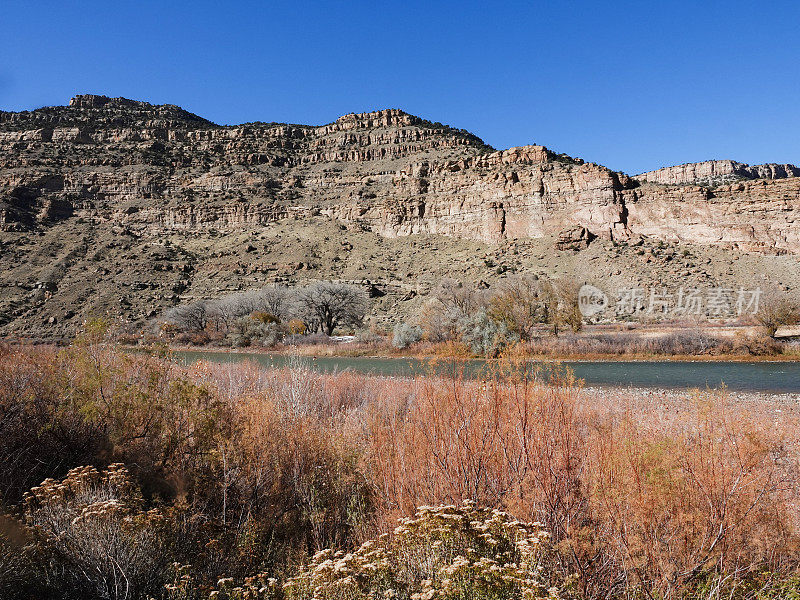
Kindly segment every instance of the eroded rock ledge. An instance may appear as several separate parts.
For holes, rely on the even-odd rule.
[[[651,171],[634,178],[533,145],[496,152],[471,133],[425,120],[395,109],[347,115],[320,127],[265,122],[222,127],[177,107],[95,95],[73,97],[68,107],[53,107],[16,113],[0,112],[0,230],[35,229],[66,219],[110,225],[149,236],[165,230],[205,230],[234,231],[265,226],[277,220],[320,215],[387,236],[433,233],[492,242],[515,238],[536,237],[583,228],[592,236],[621,239],[636,234],[764,252],[800,253],[800,169],[791,165],[746,165],[732,161],[711,161]]]
[[[668,167],[640,174],[635,177],[641,181],[671,185],[707,185],[716,186],[741,180],[760,179],[780,179],[800,177],[800,168],[791,164],[777,164],[771,163],[751,166],[746,164],[730,160],[713,160],[696,163],[689,163],[677,166]]]

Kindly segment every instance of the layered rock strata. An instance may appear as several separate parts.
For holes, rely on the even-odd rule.
[[[791,164],[773,164],[749,165],[730,160],[714,160],[668,167],[636,175],[637,180],[670,185],[710,185],[715,186],[742,180],[759,179],[782,179],[796,177],[800,177],[800,168]]]
[[[800,253],[800,169],[791,165],[746,165],[730,161],[712,161],[667,168],[632,177],[533,145],[496,151],[468,132],[433,123],[394,109],[341,117],[331,124],[316,126],[265,123],[219,126],[173,105],[158,106],[125,99],[83,94],[72,99],[69,106],[14,113],[0,112],[0,230],[33,230],[71,219],[77,223],[109,225],[136,235],[156,235],[165,231],[236,231],[267,226],[278,220],[322,215],[349,226],[391,237],[428,233],[496,243],[504,240],[543,237],[582,228],[592,237],[623,239],[635,234],[772,253]]]

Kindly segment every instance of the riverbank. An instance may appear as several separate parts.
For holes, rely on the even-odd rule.
[[[800,332],[786,327],[771,338],[759,326],[738,324],[709,324],[694,326],[683,324],[626,324],[587,325],[579,332],[566,331],[557,336],[547,329],[538,330],[529,340],[521,342],[496,341],[491,344],[493,356],[513,348],[514,354],[530,360],[547,361],[716,361],[745,362],[781,360],[800,361]],[[288,336],[279,341],[271,340],[270,345],[260,344],[257,339],[249,340],[247,345],[233,345],[227,337],[175,335],[166,341],[175,350],[243,351],[257,353],[290,353],[309,357],[374,358],[408,358],[428,360],[441,357],[484,358],[482,351],[458,340],[432,341],[424,339],[399,344],[389,332],[362,331],[356,335],[326,336],[320,334]]]
[[[581,393],[585,400],[601,404],[604,408],[621,412],[626,411],[635,411],[639,413],[649,413],[656,419],[668,418],[670,414],[695,406],[699,403],[708,401],[707,391],[663,388],[649,388],[618,386],[582,386]],[[775,419],[800,417],[800,392],[785,393],[777,392],[757,392],[727,389],[718,393],[729,405]]]

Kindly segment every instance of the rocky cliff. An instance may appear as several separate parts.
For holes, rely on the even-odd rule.
[[[668,167],[640,174],[635,177],[641,181],[671,185],[697,185],[716,186],[743,180],[760,179],[782,179],[796,177],[800,177],[800,168],[791,164],[775,164],[749,165],[730,160],[714,160]]]
[[[559,248],[583,247],[591,239],[620,241],[643,235],[662,241],[769,254],[800,254],[800,169],[791,165],[745,165],[731,161],[713,161],[663,169],[632,177],[534,145],[497,151],[469,132],[433,123],[395,109],[344,116],[322,127],[262,122],[222,127],[173,105],[157,105],[120,98],[82,94],[66,105],[21,112],[0,112],[0,254],[4,262],[0,282],[1,325],[35,312],[31,298],[50,298],[57,283],[80,264],[102,280],[109,259],[131,266],[129,286],[161,290],[149,295],[154,305],[170,304],[192,287],[204,268],[200,262],[227,251],[216,248],[241,243],[241,236],[291,231],[286,224],[377,235],[381,239],[399,239],[414,234],[483,243],[495,248],[526,240],[561,240]],[[269,275],[322,264],[313,240],[285,266],[275,261],[257,267]],[[251,267],[241,257],[232,269],[246,273]],[[159,244],[158,260],[151,260],[147,244]],[[114,291],[114,302],[128,295]],[[280,243],[268,250],[274,258]]]
[[[704,243],[730,244],[758,250],[800,252],[793,224],[798,215],[799,180],[800,170],[791,165],[745,165],[731,161],[712,161],[648,172],[634,178],[533,145],[496,152],[473,135],[394,110],[345,116],[325,126],[254,123],[223,128],[172,105],[157,106],[120,98],[86,95],[73,98],[69,106],[0,114],[0,228],[37,228],[64,218],[108,221],[135,232],[157,233],[160,229],[229,229],[263,225],[290,216],[319,214],[390,237],[428,232],[491,242],[512,238],[538,237],[580,225],[599,237],[621,239],[637,233]]]

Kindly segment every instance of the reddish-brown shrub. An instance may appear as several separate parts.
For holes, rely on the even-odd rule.
[[[700,395],[668,425],[628,410],[618,417],[599,416],[593,424],[585,488],[596,537],[605,541],[620,572],[624,572],[637,587],[669,596],[709,571],[724,574],[747,572],[768,565],[776,569],[796,551],[798,529],[793,507],[797,483],[784,429],[730,406],[721,394]]]
[[[14,348],[0,355],[0,480],[4,502],[14,503],[28,487],[80,465],[122,461],[145,487],[145,499],[158,498],[177,504],[207,526],[211,539],[203,543],[201,580],[263,568],[277,569],[323,546],[349,547],[423,504],[460,503],[464,498],[505,510],[524,520],[542,522],[552,534],[563,571],[580,573],[579,585],[585,597],[676,597],[709,579],[729,586],[770,569],[786,575],[798,566],[798,492],[796,427],[798,414],[793,405],[764,402],[738,406],[711,392],[683,398],[655,393],[633,397],[627,391],[584,391],[565,372],[531,372],[511,356],[481,380],[465,379],[461,360],[441,359],[433,375],[410,378],[374,377],[352,373],[320,374],[298,358],[282,369],[264,369],[254,363],[220,365],[203,362],[187,369],[154,356],[119,352],[95,329],[68,349]]]
[[[414,382],[414,394],[408,403],[391,407],[386,401],[370,410],[367,459],[386,514],[407,513],[416,505],[455,502],[465,498],[505,509],[524,519],[539,520],[551,531],[561,550],[564,568],[581,573],[584,594],[595,597],[622,590],[637,590],[645,596],[671,596],[691,586],[701,574],[739,577],[762,568],[784,568],[795,560],[799,529],[793,508],[797,498],[796,456],[781,428],[763,415],[733,408],[715,394],[698,395],[694,402],[674,408],[670,419],[656,419],[645,409],[596,404],[566,376],[548,386],[520,375],[479,381],[423,378]]]

